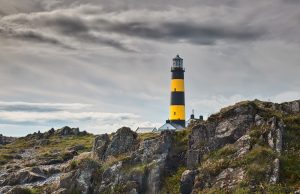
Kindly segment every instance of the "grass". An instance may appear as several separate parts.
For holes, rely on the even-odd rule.
[[[149,139],[153,139],[160,136],[160,133],[148,132],[150,133],[138,133],[138,138],[141,142],[142,141]]]
[[[182,173],[186,170],[186,167],[179,167],[177,170],[168,176],[164,178],[162,192],[164,193],[179,194],[180,192],[180,181]]]
[[[58,135],[54,135],[49,138],[50,143],[48,145],[40,146],[35,146],[36,142],[35,138],[23,137],[18,139],[12,143],[0,147],[0,165],[3,165],[9,162],[13,159],[25,149],[34,148],[38,158],[51,158],[55,157],[64,160],[69,158],[67,150],[72,147],[76,145],[82,144],[85,148],[78,152],[91,151],[94,139],[94,135],[90,134],[85,135],[69,136],[63,137]]]
[[[173,135],[174,140],[173,138],[173,143],[172,148],[175,153],[176,155],[176,153],[185,152],[188,148],[188,144],[189,136],[191,132],[191,129],[184,129],[186,130],[176,131],[174,137]]]
[[[280,158],[281,167],[280,176],[280,182],[286,184],[291,187],[295,188],[299,188],[300,186],[300,144],[299,140],[300,138],[300,114],[295,114],[297,115],[291,115],[284,118],[284,122],[286,125],[286,130],[283,137],[284,141],[283,148],[283,152]]]
[[[110,167],[114,165],[115,164],[116,164],[121,161],[126,161],[130,159],[130,156],[127,156],[126,152],[125,154],[121,154],[116,156],[110,156],[103,162],[102,162],[100,171],[104,172],[106,170]]]

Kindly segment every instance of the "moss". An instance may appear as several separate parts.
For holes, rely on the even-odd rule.
[[[138,136],[139,140],[142,141],[149,139],[155,139],[153,138],[159,137],[160,133],[148,132],[150,133],[139,133]]]
[[[84,145],[85,149],[78,152],[90,151],[92,147],[94,139],[94,135],[87,134],[85,135],[62,137],[58,135],[54,135],[49,138],[50,143],[48,145],[36,147],[35,151],[38,158],[53,158],[57,157],[57,158],[61,157],[64,161],[72,157],[68,154],[67,150],[72,147],[76,145],[80,144]],[[23,137],[18,139],[12,143],[4,146],[0,146],[0,164],[2,165],[7,163],[12,160],[17,153],[21,153],[24,149],[28,149],[33,148],[36,142],[35,138],[29,137]]]
[[[100,171],[101,170],[102,172],[106,170],[115,164],[116,164],[121,161],[125,161],[125,162],[131,158],[130,156],[127,156],[127,154],[121,154],[117,156],[110,156],[103,162],[102,162]]]
[[[290,115],[286,117],[283,119],[285,124],[286,124],[286,129],[284,134],[283,135],[284,144],[283,145],[283,152],[280,158],[281,169],[280,172],[280,182],[286,184],[290,187],[297,188],[300,186],[300,141],[299,143],[300,135],[300,114],[296,114],[294,115]]]
[[[223,189],[217,188],[208,188],[206,189],[205,189],[196,193],[200,194],[228,194],[228,192]]]
[[[218,159],[231,156],[233,154],[237,151],[237,148],[233,146],[235,145],[229,144],[228,144],[223,147],[215,151],[210,153],[209,155],[205,156],[205,157],[209,158]]]
[[[179,167],[177,170],[168,176],[165,177],[163,183],[163,187],[162,189],[163,193],[170,193],[175,194],[180,193],[180,181],[182,173],[186,170],[186,167]]]
[[[191,129],[184,129],[186,130],[176,131],[174,136],[173,137],[173,144],[172,146],[173,152],[177,153],[184,152],[188,149],[188,144],[189,136],[191,133]]]
[[[71,169],[75,169],[78,165],[78,161],[76,160],[72,160],[70,166]]]

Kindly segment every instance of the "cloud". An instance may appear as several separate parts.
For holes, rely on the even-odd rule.
[[[104,27],[107,31],[111,31],[115,33],[118,33],[130,36],[161,41],[180,42],[184,41],[188,42],[192,44],[207,45],[211,45],[215,44],[219,41],[224,40],[247,41],[251,40],[253,41],[258,39],[264,35],[264,29],[259,29],[243,28],[236,26],[227,26],[207,24],[199,24],[192,22],[185,21],[183,22],[176,22],[172,21],[164,22],[157,21],[155,24],[148,22],[133,22],[113,23],[106,20]]]
[[[275,95],[273,96],[265,97],[260,95],[246,96],[240,94],[236,94],[228,97],[220,95],[216,96],[211,96],[210,98],[204,99],[198,100],[200,99],[194,99],[190,102],[193,106],[193,107],[198,109],[198,113],[200,109],[201,113],[202,114],[206,117],[217,112],[222,108],[229,106],[241,101],[258,99],[264,101],[269,101],[277,103],[280,103],[292,101],[300,99],[300,92],[296,91],[287,91]]]
[[[124,44],[121,40],[116,37],[112,37],[108,34],[102,34],[96,31],[89,26],[91,22],[87,17],[90,14],[94,14],[95,8],[88,5],[84,6],[79,6],[74,8],[62,9],[51,11],[38,12],[26,14],[25,13],[6,16],[0,19],[0,31],[2,35],[7,38],[12,38],[29,41],[51,44],[71,49],[80,49],[82,44],[89,44],[89,46],[108,46],[124,52],[135,52],[135,50]],[[101,9],[97,8],[95,9],[99,11]]]
[[[6,102],[0,101],[0,111],[12,111],[16,112],[17,111],[36,112],[51,112],[55,111],[72,110],[81,110],[86,109],[92,106],[93,105],[88,104],[74,103],[41,103],[21,102]]]
[[[131,113],[122,113],[102,112],[90,111],[87,109],[91,108],[91,105],[78,103],[41,103],[19,102],[0,102],[0,125],[1,133],[6,132],[10,127],[14,126],[14,130],[28,128],[44,131],[52,127],[56,127],[56,128],[68,125],[74,127],[79,127],[90,132],[97,133],[109,133],[114,131],[123,126],[129,126],[134,130],[139,126],[154,126],[158,127],[161,123],[153,123],[143,119],[139,115]],[[26,132],[20,132],[15,135],[26,135]],[[14,135],[14,133],[9,133]]]
[[[64,8],[48,11],[29,13],[16,14],[3,17],[0,21],[0,25],[4,25],[12,26],[8,32],[10,36],[22,39],[26,41],[38,41],[72,48],[78,46],[78,44],[86,44],[102,46],[108,46],[124,52],[135,52],[141,49],[135,48],[138,41],[147,40],[180,43],[185,42],[198,45],[214,45],[222,41],[254,41],[259,39],[265,35],[265,29],[260,26],[234,24],[218,23],[209,20],[205,21],[197,20],[197,15],[189,15],[176,8],[165,11],[133,10],[117,12],[114,11],[108,12],[103,11],[101,7],[96,8],[91,5],[81,5],[69,8]],[[192,11],[201,11],[201,9],[191,10]],[[16,25],[20,30],[16,30]]]
[[[46,43],[68,49],[73,49],[71,46],[67,45],[61,41],[55,38],[41,33],[37,31],[31,30],[27,30],[23,29],[21,30],[9,29],[5,29],[0,27],[0,35],[4,36],[5,38],[9,38],[26,41],[38,43]]]

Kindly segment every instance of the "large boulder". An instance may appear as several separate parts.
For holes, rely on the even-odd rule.
[[[113,136],[111,141],[106,150],[105,154],[105,158],[107,158],[109,156],[114,156],[131,151],[133,151],[136,147],[138,142],[137,139],[137,133],[133,132],[130,128],[126,127],[121,127],[123,128],[118,129],[116,133]]]

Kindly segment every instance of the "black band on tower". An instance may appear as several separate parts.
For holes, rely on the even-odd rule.
[[[171,92],[171,105],[184,105],[185,103],[184,92]]]
[[[171,122],[182,126],[185,127],[185,120],[172,120]]]
[[[172,70],[172,79],[184,79],[184,71],[182,70]]]

